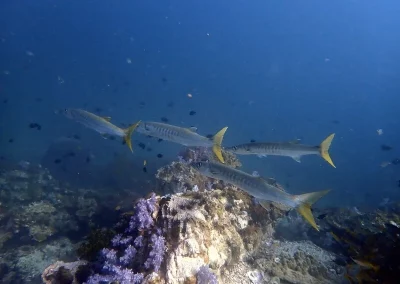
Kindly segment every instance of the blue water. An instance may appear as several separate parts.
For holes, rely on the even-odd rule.
[[[166,142],[162,143],[134,134],[134,155],[119,142],[102,139],[97,133],[54,113],[58,108],[82,108],[94,112],[100,107],[102,115],[112,116],[113,122],[133,123],[140,119],[157,121],[166,116],[170,123],[182,126],[197,126],[201,135],[213,134],[225,126],[229,126],[223,144],[227,146],[251,141],[285,141],[301,138],[303,143],[317,145],[330,133],[337,133],[330,152],[337,170],[316,156],[303,157],[301,165],[289,158],[271,157],[260,159],[253,157],[242,157],[243,169],[250,172],[256,170],[263,176],[275,177],[291,194],[331,188],[332,192],[319,205],[375,206],[385,198],[395,200],[400,197],[398,166],[379,167],[381,163],[399,157],[399,80],[400,40],[398,29],[400,25],[400,4],[396,1],[211,1],[11,1],[3,0],[0,4],[0,111],[1,123],[0,154],[4,159],[17,162],[23,160],[39,164],[51,143],[63,137],[79,134],[81,146],[90,149],[95,164],[107,164],[118,154],[137,162],[138,167],[132,174],[143,180],[151,180],[158,168],[176,159],[180,146]],[[144,141],[153,151],[144,151],[136,145]],[[393,150],[382,152],[380,144],[392,145]],[[147,159],[148,173],[141,172],[142,161]],[[30,123],[40,123],[42,130],[29,128]],[[383,129],[383,135],[377,135],[377,129]],[[191,110],[198,112],[193,116],[188,115]],[[164,155],[162,159],[157,158],[158,152]]]

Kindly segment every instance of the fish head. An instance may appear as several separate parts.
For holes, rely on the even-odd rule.
[[[193,162],[189,165],[202,174],[209,177],[213,177],[217,174],[212,168],[209,162],[207,161],[202,161],[198,162]]]
[[[225,150],[229,152],[236,153],[238,151],[238,147],[237,146],[234,146],[230,147],[226,147]]]
[[[156,128],[153,124],[144,122],[140,124],[139,123],[138,129],[139,127],[141,131],[147,133],[154,133]]]
[[[72,109],[68,109],[67,108],[60,110],[56,111],[57,114],[62,114],[66,116],[68,118],[72,119],[74,118],[73,111]]]

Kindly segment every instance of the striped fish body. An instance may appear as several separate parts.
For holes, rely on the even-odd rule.
[[[124,142],[129,148],[131,152],[133,151],[132,147],[131,136],[140,123],[140,121],[137,122],[124,129],[121,128],[111,123],[109,117],[106,118],[98,116],[92,113],[79,109],[66,109],[62,112],[65,116],[85,126],[94,130],[103,135],[106,139],[106,135],[120,137],[122,137]]]
[[[232,184],[258,199],[271,201],[286,205],[292,208],[296,207],[298,203],[294,197],[265,180],[259,177],[256,177],[244,172],[224,165],[219,163],[207,162],[192,163],[192,166],[205,176],[223,181]]]
[[[311,226],[317,230],[319,229],[312,214],[311,207],[313,203],[314,203],[329,192],[328,190],[307,193],[299,195],[291,195],[280,189],[272,183],[259,177],[255,177],[239,170],[218,163],[208,162],[197,162],[190,165],[207,177],[218,179],[236,186],[256,198],[263,207],[267,208],[268,201],[271,201],[282,204],[292,208],[295,208]]]
[[[137,132],[157,138],[176,143],[186,146],[191,147],[213,147],[213,141],[206,137],[200,135],[193,130],[189,128],[185,128],[163,123],[153,122],[142,122],[137,129]]]
[[[247,143],[227,148],[225,149],[239,155],[252,155],[265,156],[269,155],[282,156],[286,156],[291,157],[295,159],[305,155],[320,155],[319,146],[311,146],[299,144],[289,143]]]
[[[256,155],[260,157],[264,157],[269,155],[282,156],[292,157],[295,161],[300,162],[301,157],[305,155],[318,155],[320,156],[333,167],[336,167],[333,162],[329,154],[329,150],[333,139],[335,135],[334,133],[327,137],[322,141],[320,145],[316,146],[312,146],[295,143],[285,142],[272,143],[268,142],[264,143],[248,143],[226,148],[224,149],[226,150],[239,155]]]
[[[96,131],[103,135],[111,135],[119,137],[124,137],[125,133],[123,129],[113,124],[106,119],[84,110],[78,109],[64,109],[64,115],[69,118],[79,123],[83,124],[83,125]]]

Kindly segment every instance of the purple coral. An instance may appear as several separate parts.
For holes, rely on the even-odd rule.
[[[129,265],[133,260],[136,254],[137,250],[131,245],[129,245],[125,250],[124,254],[121,258],[120,256],[120,263],[121,263],[125,265]]]
[[[114,237],[111,242],[113,249],[105,248],[101,250],[100,258],[103,275],[95,274],[88,279],[87,284],[117,282],[121,284],[136,283],[140,283],[144,278],[144,273],[134,273],[133,266],[137,269],[142,270],[151,270],[158,272],[162,263],[165,250],[165,240],[160,229],[156,229],[152,215],[157,209],[157,200],[154,193],[149,199],[141,199],[136,205],[134,210],[135,214],[131,218],[129,225],[124,234],[119,234]],[[151,249],[147,248],[148,245]]]
[[[197,284],[218,284],[218,281],[216,276],[211,270],[208,266],[204,265],[200,267],[197,273]]]
[[[134,273],[132,270],[128,269],[122,269],[116,266],[115,266],[113,271],[113,275],[102,275],[96,274],[90,277],[86,283],[87,284],[108,284],[112,282],[117,282],[121,284],[133,284],[140,283],[143,281],[144,277],[142,273]]]
[[[163,258],[165,250],[165,241],[164,237],[160,235],[161,231],[159,230],[157,234],[153,234],[151,237],[151,243],[152,249],[149,254],[149,257],[144,264],[144,266],[148,269],[153,266],[154,271],[157,272],[159,271]]]
[[[156,208],[156,204],[157,202],[155,194],[153,193],[151,197],[148,199],[141,199],[136,205],[135,209],[135,213],[132,217],[129,224],[129,229],[128,227],[127,232],[132,232],[136,229],[141,230],[146,229],[150,229],[154,222],[152,215]]]

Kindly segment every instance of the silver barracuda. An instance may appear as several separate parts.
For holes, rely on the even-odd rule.
[[[295,161],[300,162],[301,157],[305,155],[319,155],[332,166],[336,168],[328,152],[333,139],[336,134],[330,134],[319,146],[312,146],[300,144],[293,142],[278,142],[274,143],[270,142],[260,143],[250,143],[242,144],[231,147],[225,148],[225,150],[234,153],[238,155],[256,155],[260,157],[264,157],[269,155],[282,156],[287,156],[293,158]]]
[[[311,211],[312,204],[330,191],[328,190],[314,192],[298,195],[292,195],[284,191],[271,182],[259,177],[254,176],[244,172],[219,163],[207,162],[195,162],[191,164],[191,166],[207,177],[218,179],[236,186],[259,200],[261,205],[265,206],[265,202],[270,201],[286,205],[291,208],[295,208],[306,220],[311,226],[317,230],[319,230]]]
[[[214,153],[221,162],[224,163],[224,161],[221,150],[221,144],[225,133],[228,127],[224,127],[211,138],[204,137],[196,133],[197,128],[185,128],[164,123],[154,122],[142,122],[137,129],[137,132],[157,138],[176,143],[186,146],[191,147],[211,147]]]
[[[110,122],[111,118],[109,117],[101,117],[87,111],[79,109],[64,109],[62,112],[66,117],[84,125],[85,126],[94,130],[100,133],[105,137],[108,135],[120,137],[122,138],[132,152],[131,135],[140,123],[140,121],[124,129],[119,127],[115,125]]]

